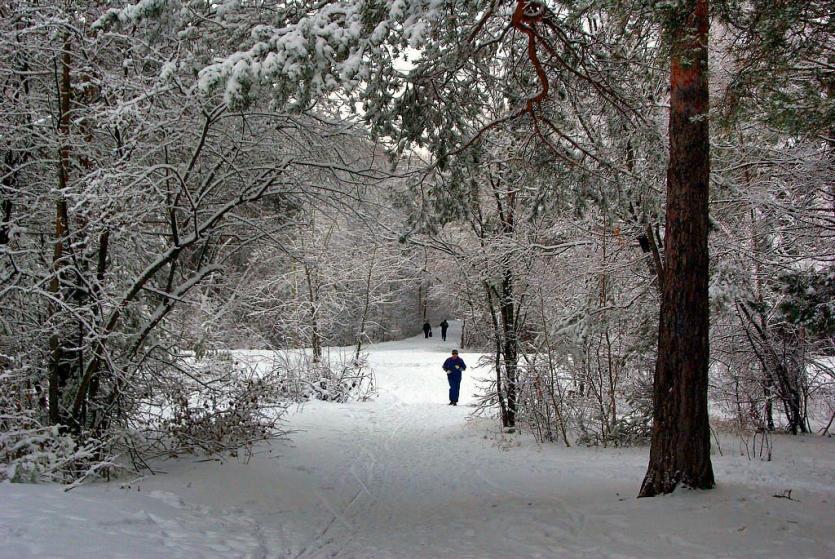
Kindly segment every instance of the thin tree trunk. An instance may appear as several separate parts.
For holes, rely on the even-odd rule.
[[[549,388],[550,396],[562,438],[567,448],[571,446],[568,440],[565,422],[562,411],[563,399],[563,390],[560,384],[559,375],[559,367],[554,363],[553,356],[554,351],[550,339],[550,335],[548,326],[545,322],[545,304],[541,286],[539,290],[540,314],[543,320],[542,327],[542,335],[545,343],[549,374]],[[557,394],[559,394],[559,400],[557,400]]]
[[[311,344],[314,363],[319,363],[322,358],[322,351],[321,338],[318,317],[318,286],[319,288],[318,278],[314,281],[309,267],[305,263],[305,275],[308,288],[309,302],[311,306],[310,314],[311,330]]]
[[[58,191],[55,207],[55,240],[52,264],[53,268],[49,288],[52,298],[49,307],[49,316],[53,320],[61,310],[58,302],[61,298],[61,277],[65,264],[65,248],[68,232],[68,210],[64,194],[69,181],[69,147],[68,142],[70,115],[70,100],[71,90],[70,73],[71,57],[69,49],[69,37],[64,39],[60,65],[60,74],[58,78],[59,108],[58,131],[61,141],[58,156],[58,167],[57,171]],[[53,426],[62,423],[61,402],[62,397],[61,392],[69,377],[70,366],[61,341],[67,336],[60,331],[61,325],[58,321],[52,320],[52,331],[49,338],[50,360],[48,370],[49,421]]]
[[[671,492],[680,484],[692,488],[711,489],[715,484],[710,455],[710,432],[707,401],[709,356],[708,243],[708,210],[710,167],[708,68],[708,39],[709,17],[708,0],[688,0],[682,8],[680,23],[672,30],[670,122],[669,126],[670,150],[667,174],[667,195],[665,253],[666,262],[661,305],[658,352],[654,383],[654,411],[649,465],[639,496],[648,497]]]
[[[502,348],[502,331],[496,314],[491,287],[484,281],[484,287],[491,318],[494,330],[495,345],[496,392],[501,414],[502,426],[509,427],[508,416],[508,409],[502,388],[503,387],[501,362],[503,349]]]
[[[425,311],[425,307],[423,303],[423,281],[421,277],[418,286],[418,308],[419,314],[422,320],[421,325],[426,321]]]
[[[514,298],[514,277],[507,261],[503,278],[500,305],[500,312],[502,320],[503,334],[503,358],[505,369],[507,408],[506,414],[507,422],[506,427],[514,427],[517,409],[517,380],[518,358],[518,337],[516,331],[516,312]]]
[[[645,226],[645,231],[642,237],[646,239],[647,246],[652,258],[652,264],[650,268],[655,274],[656,284],[659,295],[663,294],[664,268],[660,253],[651,224],[647,223]]]
[[[104,318],[100,312],[100,307],[97,301],[101,301],[102,288],[105,276],[109,245],[109,230],[104,230],[99,237],[99,244],[97,260],[96,281],[93,286],[93,293],[97,302],[94,306],[96,310],[96,331],[100,327]],[[88,398],[92,403],[97,397],[100,384],[98,374],[90,380]],[[91,425],[98,423],[95,416],[97,411],[94,407],[90,420]],[[83,423],[87,421],[86,409],[82,419]],[[95,356],[94,358],[100,359],[104,356]]]
[[[608,225],[605,213],[602,230],[602,256],[600,286],[600,306],[602,310],[601,318],[605,326],[604,335],[606,346],[606,357],[608,389],[608,412],[602,415],[609,417],[605,428],[609,435],[613,432],[617,422],[617,406],[615,394],[617,383],[617,375],[613,356],[611,339],[607,313],[608,299],[607,278],[606,274],[608,251]],[[603,384],[601,379],[601,399],[603,390]],[[608,437],[604,437],[604,447]]]
[[[2,193],[3,197],[2,204],[0,208],[0,246],[5,246],[10,242],[11,222],[13,204],[10,198],[13,194],[17,176],[17,172],[16,168],[18,163],[17,159],[11,152],[7,152],[4,157],[3,167],[0,170],[0,174],[4,175],[2,181],[3,191]]]
[[[508,254],[504,254],[502,264],[503,270],[501,286],[501,291],[499,295],[499,308],[502,321],[503,337],[503,357],[506,385],[506,427],[514,428],[517,412],[517,393],[518,349],[519,341],[518,336],[517,311],[515,297],[515,277],[512,266],[512,257]],[[516,192],[512,190],[508,191],[505,196],[504,206],[494,185],[494,190],[500,221],[500,229],[503,238],[510,239],[514,236]]]
[[[366,278],[364,305],[359,328],[357,335],[357,342],[355,356],[355,363],[359,363],[363,341],[365,337],[365,330],[370,307],[371,287],[374,266],[376,262],[376,257],[377,249],[376,246],[372,254],[371,260]]]

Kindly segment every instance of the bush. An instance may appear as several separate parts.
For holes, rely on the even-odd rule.
[[[266,371],[256,366],[247,366],[233,360],[229,354],[219,354],[200,360],[195,366],[195,374],[178,382],[165,392],[158,423],[159,443],[170,455],[194,452],[212,454],[227,452],[235,453],[242,448],[248,453],[257,442],[269,440],[281,433],[279,423],[286,409],[286,398],[277,379],[279,371],[272,369]]]

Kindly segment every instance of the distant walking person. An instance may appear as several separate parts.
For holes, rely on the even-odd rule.
[[[432,331],[430,323],[427,320],[423,325],[423,331],[427,339],[432,336]]]
[[[444,341],[446,341],[447,332],[449,325],[449,324],[445,318],[440,324],[442,339]]]
[[[459,393],[462,376],[462,372],[466,369],[466,365],[463,360],[458,355],[458,350],[453,349],[450,357],[446,359],[443,365],[443,369],[447,374],[449,385],[449,405],[456,406],[459,398]]]

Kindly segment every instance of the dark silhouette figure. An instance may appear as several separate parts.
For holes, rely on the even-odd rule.
[[[422,328],[425,335],[425,338],[429,338],[432,337],[432,329],[430,324],[428,321],[423,324],[423,328]]]
[[[456,406],[459,398],[460,385],[463,371],[466,370],[466,365],[462,359],[458,356],[458,351],[453,348],[451,357],[447,358],[443,365],[443,370],[447,373],[449,385],[449,405]]]
[[[445,318],[440,324],[442,339],[444,341],[446,341],[447,332],[449,325],[449,324]]]

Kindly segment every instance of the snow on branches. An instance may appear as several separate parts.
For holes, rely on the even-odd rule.
[[[223,29],[233,26],[238,33],[248,33],[243,44],[234,44],[224,53],[219,42],[211,46],[214,59],[199,71],[198,88],[206,94],[222,88],[224,101],[231,107],[243,106],[250,102],[256,86],[264,87],[268,94],[281,103],[299,108],[306,106],[312,100],[340,88],[349,92],[373,77],[370,61],[375,58],[390,59],[394,54],[392,47],[418,49],[426,42],[429,23],[440,18],[444,3],[439,0],[395,0],[389,2],[342,0],[312,7],[292,3],[276,6],[273,17],[264,18],[264,11],[237,2],[207,3],[200,12],[191,3],[174,0],[144,0],[120,9],[111,9],[93,25],[101,30],[117,25],[137,25],[151,19],[169,19],[185,38],[194,35],[188,30],[196,30],[203,36],[214,33],[213,28],[199,28],[202,19],[211,19]]]

